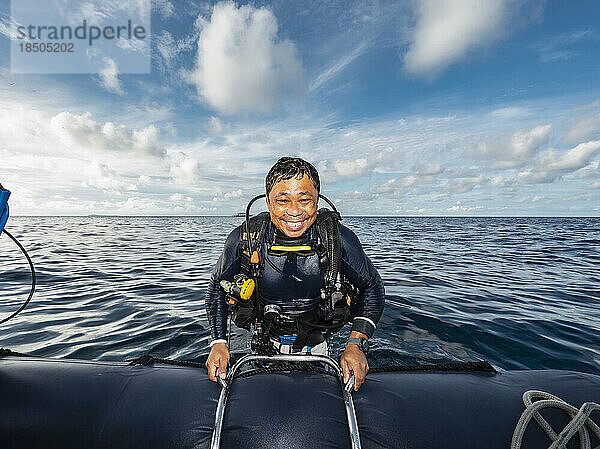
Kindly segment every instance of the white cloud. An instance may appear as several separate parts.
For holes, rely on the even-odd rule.
[[[526,117],[531,115],[530,111],[526,108],[522,107],[506,107],[498,109],[491,112],[491,115],[496,118],[503,120],[513,120]]]
[[[0,33],[9,39],[16,40],[18,39],[16,29],[21,24],[14,21],[12,17],[0,17]]]
[[[166,30],[151,36],[162,59],[163,71],[169,74],[171,74],[176,61],[181,53],[193,50],[196,46],[200,30],[196,27],[194,27],[194,31],[190,34],[178,40],[175,39],[171,33]]]
[[[140,175],[138,179],[138,184],[144,186],[150,185],[151,181],[151,179],[149,176],[145,175]]]
[[[342,160],[336,160],[334,163],[334,167],[336,171],[340,176],[351,177],[356,177],[363,176],[367,171],[369,167],[369,164],[366,158],[361,158],[359,159],[346,161]]]
[[[389,147],[382,150],[371,152],[368,156],[355,159],[337,159],[333,161],[333,166],[337,175],[341,177],[346,177],[355,178],[363,176],[379,167],[393,164],[396,159],[393,149]],[[349,133],[351,138],[353,133]]]
[[[469,206],[463,205],[461,201],[457,201],[454,205],[445,210],[453,212],[458,211],[463,211],[461,212],[467,211],[471,211],[483,209],[483,206]]]
[[[491,169],[485,161],[464,159],[464,149],[487,133],[494,122],[490,109],[452,117],[399,117],[350,123],[343,128],[331,125],[331,117],[314,117],[274,120],[262,124],[238,122],[221,138],[199,136],[191,138],[184,132],[178,143],[169,143],[162,158],[139,156],[153,152],[147,144],[139,144],[147,150],[133,149],[134,131],[143,131],[144,102],[138,108],[140,117],[123,126],[116,119],[108,125],[89,114],[38,109],[2,97],[0,101],[0,159],[5,170],[2,181],[14,187],[15,213],[143,213],[163,214],[233,213],[254,194],[262,192],[265,172],[281,155],[304,156],[319,168],[323,184],[323,193],[341,204],[341,213],[364,214],[390,213],[403,204],[402,213],[410,213],[415,206],[442,215],[460,197],[465,208],[483,204],[489,213],[520,213],[513,202],[506,200],[508,192],[515,197],[525,197],[534,210],[557,214],[566,211],[559,199],[586,190],[592,204],[597,190],[587,190],[598,178],[598,157],[585,152],[583,160],[573,156],[561,158],[566,152],[554,152],[554,159],[545,164],[556,172],[569,173],[569,181],[553,186],[552,197],[557,199],[552,207],[545,207],[546,198],[534,203],[531,199],[545,194],[545,186],[524,186],[525,178],[516,179],[516,170]],[[550,153],[522,151],[532,155],[527,166],[537,170],[538,162]],[[530,128],[520,132],[531,138],[513,139],[520,142],[536,141],[532,116]],[[48,203],[47,185],[53,185],[53,193],[62,195]],[[145,133],[151,141],[158,141],[158,127]],[[515,132],[501,139],[508,147]],[[531,111],[545,110],[533,104]],[[514,148],[531,148],[529,143]],[[132,116],[126,109],[122,115]],[[541,121],[549,118],[536,115]]]
[[[497,175],[487,180],[487,185],[494,188],[501,188],[513,186],[515,184],[515,180],[513,179],[508,179],[501,175]]]
[[[446,184],[444,188],[445,191],[455,194],[459,194],[466,193],[472,191],[476,187],[486,183],[488,181],[483,174],[478,175],[477,177],[465,178],[451,181]]]
[[[589,178],[596,179],[594,178],[600,179],[600,160],[595,160],[585,167],[577,171],[574,175],[575,178],[582,179]]]
[[[188,196],[184,196],[183,194],[179,193],[175,193],[171,195],[170,194],[169,199],[170,201],[179,203],[182,202],[192,202],[193,200],[192,198]]]
[[[198,160],[182,152],[177,152],[179,153],[172,154],[170,160],[170,175],[177,184],[184,184],[191,185],[196,183],[200,174],[199,171],[199,164]]]
[[[497,160],[495,166],[501,168],[512,168],[521,166],[529,160],[538,150],[549,142],[552,129],[552,125],[548,124],[546,125],[541,125],[529,130],[520,130],[507,137],[496,138],[480,141],[478,145],[468,151],[469,154],[479,158]]]
[[[414,74],[428,74],[442,70],[465,55],[473,47],[485,45],[499,38],[504,30],[507,13],[507,8],[511,2],[507,0],[419,0],[417,4],[416,17],[416,24],[410,46],[404,58],[405,67],[408,72]]]
[[[129,128],[123,125],[117,125],[112,122],[106,122],[102,124],[93,120],[89,112],[79,115],[64,111],[51,118],[50,128],[54,133],[65,145],[76,146],[85,149],[95,151],[101,150],[123,152],[127,153],[132,152],[161,157],[166,153],[160,138],[160,131],[154,124],[139,130]]]
[[[152,0],[152,9],[157,12],[158,12],[165,18],[169,18],[173,16],[175,12],[173,4],[168,0]]]
[[[579,145],[565,152],[560,153],[555,150],[549,150],[540,155],[533,166],[519,173],[518,178],[520,181],[532,183],[546,183],[551,182],[567,174],[585,167],[588,165],[593,157],[600,153],[600,141],[590,141]]]
[[[416,167],[415,172],[420,175],[434,175],[439,174],[442,170],[440,164],[436,163],[428,163],[430,164],[426,164]]]
[[[198,41],[197,67],[186,77],[196,86],[199,95],[208,105],[224,114],[243,114],[255,112],[269,112],[285,97],[291,93],[297,93],[302,89],[304,82],[303,68],[294,44],[287,40],[279,40],[277,19],[269,9],[261,8],[257,9],[249,5],[238,7],[232,2],[223,2],[215,5],[210,20],[205,22]]]
[[[383,183],[376,183],[371,186],[371,193],[377,194],[396,193],[400,190],[418,185],[435,183],[436,177],[431,175],[411,174],[412,175],[407,175],[400,178],[393,178]]]
[[[112,169],[106,164],[94,160],[83,168],[83,174],[87,179],[83,184],[83,186],[91,186],[106,191],[110,191],[114,193],[120,194],[122,190],[134,191],[137,190],[137,184],[132,183],[118,175],[116,171]]]
[[[588,116],[580,119],[571,125],[564,138],[565,143],[576,144],[600,136],[600,114]]]
[[[231,126],[229,123],[224,122],[217,117],[211,116],[208,121],[206,127],[209,133],[216,135],[220,135],[229,130]]]
[[[224,194],[224,198],[227,199],[237,198],[241,197],[243,192],[242,191],[241,189],[237,189],[237,190],[232,191]]]
[[[589,188],[592,189],[600,189],[600,180],[598,181],[596,181],[589,185]]]
[[[534,49],[539,52],[539,58],[541,62],[552,62],[560,60],[568,60],[578,55],[579,53],[574,47],[578,42],[589,40],[594,38],[594,33],[590,30],[579,30],[579,31],[564,33],[538,43],[534,45]]]
[[[118,69],[114,59],[105,57],[104,60],[105,66],[99,70],[99,73],[101,84],[107,91],[123,96],[125,93],[123,89],[122,89],[120,81],[118,77]]]
[[[162,57],[167,66],[170,67],[173,56],[176,55],[177,50],[175,45],[175,41],[171,33],[165,30],[160,31],[162,32],[156,34],[153,38],[157,49],[159,53]]]
[[[317,76],[311,83],[308,90],[315,90],[326,84],[337,76],[355,60],[362,55],[367,47],[366,43],[362,43],[347,54],[344,55]]]

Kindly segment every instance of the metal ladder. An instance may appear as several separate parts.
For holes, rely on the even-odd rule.
[[[354,383],[354,376],[351,377],[346,385],[344,385],[343,378],[343,373],[339,364],[330,357],[323,355],[278,355],[270,356],[250,354],[243,357],[232,367],[227,376],[227,380],[217,377],[222,388],[216,410],[215,419],[215,423],[212,436],[211,449],[220,449],[222,428],[227,398],[236,372],[244,365],[253,362],[275,362],[279,361],[286,362],[306,362],[323,363],[333,368],[336,374],[342,388],[342,392],[347,418],[349,429],[352,449],[360,449],[361,446],[358,427],[353,400],[351,393]]]

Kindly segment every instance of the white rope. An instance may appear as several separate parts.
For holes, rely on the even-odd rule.
[[[580,449],[591,449],[590,437],[586,425],[600,438],[600,427],[593,422],[589,417],[593,410],[600,410],[600,405],[592,402],[586,402],[578,409],[559,398],[551,394],[541,391],[531,390],[523,393],[523,401],[526,407],[517,424],[514,431],[511,444],[511,449],[520,449],[525,430],[533,417],[552,440],[552,443],[548,449],[566,449],[568,443],[575,433],[579,433]],[[539,412],[542,408],[559,408],[566,411],[572,418],[568,425],[557,435],[548,422],[543,418]],[[534,403],[534,398],[542,398]]]

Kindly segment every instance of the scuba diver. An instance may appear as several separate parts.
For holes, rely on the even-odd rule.
[[[354,233],[340,223],[341,218],[334,205],[320,193],[319,173],[311,163],[299,158],[282,157],[270,169],[265,182],[267,195],[259,195],[248,204],[245,222],[230,233],[226,240],[224,249],[212,273],[205,300],[207,314],[211,330],[211,350],[206,363],[210,380],[225,378],[230,355],[228,346],[232,321],[239,327],[252,331],[251,349],[259,354],[327,354],[327,338],[352,321],[351,333],[341,360],[345,383],[354,373],[356,390],[361,386],[369,369],[367,361],[368,339],[372,336],[384,308],[384,287],[380,276]],[[249,211],[253,202],[265,196],[268,211],[250,218]],[[318,209],[318,198],[323,198],[332,209]]]

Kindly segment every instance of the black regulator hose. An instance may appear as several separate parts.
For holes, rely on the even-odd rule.
[[[35,291],[36,281],[36,275],[34,266],[32,261],[26,250],[10,232],[5,229],[1,232],[4,233],[18,246],[25,256],[30,266],[32,278],[31,281],[31,287],[29,295],[27,299],[20,307],[20,308],[9,316],[5,318],[0,321],[0,325],[4,323],[18,315],[28,304],[32,298]]]

